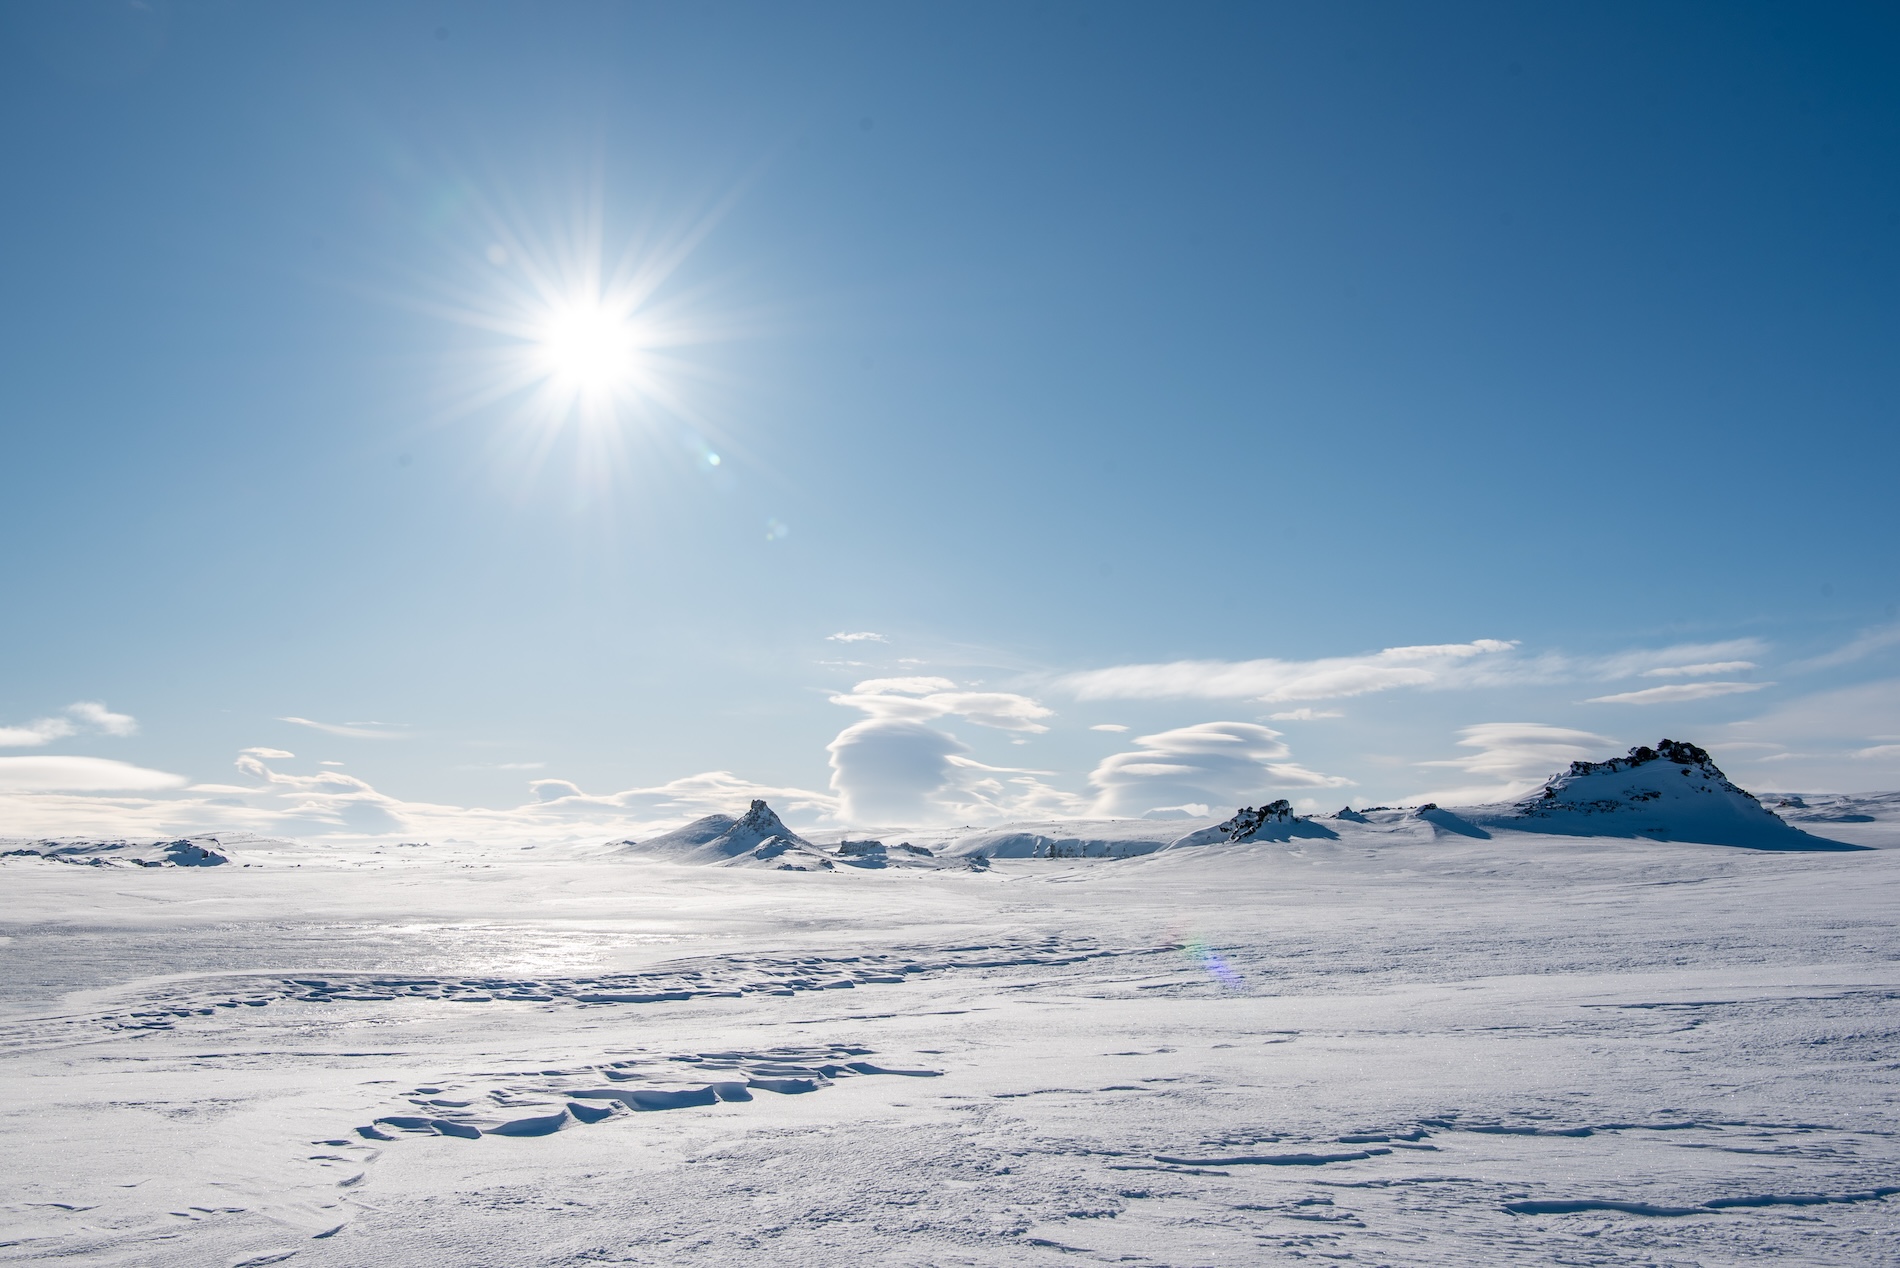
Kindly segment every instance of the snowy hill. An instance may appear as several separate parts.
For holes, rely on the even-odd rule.
[[[1338,833],[1320,824],[1294,814],[1288,800],[1280,799],[1257,808],[1244,806],[1229,820],[1179,836],[1166,848],[1170,849],[1222,843],[1238,843],[1254,841],[1285,841],[1297,838],[1337,839]]]
[[[188,867],[212,867],[231,862],[229,849],[215,836],[159,841],[54,839],[0,841],[0,858],[36,858],[53,862],[91,866]]]
[[[1537,794],[1509,808],[1481,807],[1465,812],[1465,819],[1485,827],[1583,837],[1639,837],[1766,849],[1801,850],[1861,848],[1812,835],[1791,825],[1727,779],[1705,751],[1690,743],[1663,739],[1655,748],[1633,747],[1626,757],[1597,762],[1579,761],[1547,782]]]

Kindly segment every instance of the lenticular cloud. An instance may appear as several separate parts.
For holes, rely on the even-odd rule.
[[[1104,758],[1089,778],[1098,793],[1093,811],[1106,816],[1139,815],[1174,805],[1244,801],[1274,789],[1347,786],[1351,780],[1318,773],[1282,759],[1291,755],[1279,732],[1253,723],[1218,720],[1139,737],[1135,749]]]

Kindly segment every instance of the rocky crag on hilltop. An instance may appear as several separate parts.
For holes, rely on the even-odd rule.
[[[1278,798],[1259,807],[1244,806],[1226,821],[1184,835],[1169,844],[1170,849],[1225,843],[1243,843],[1261,841],[1283,841],[1299,838],[1336,839],[1338,833],[1307,818],[1295,814],[1289,801]]]

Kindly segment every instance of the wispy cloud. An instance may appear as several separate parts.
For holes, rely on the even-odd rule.
[[[888,643],[888,638],[883,634],[867,631],[857,632],[840,632],[827,636],[828,641],[837,641],[847,643],[867,642]]]
[[[1900,622],[1864,631],[1835,651],[1800,662],[1795,668],[1805,670],[1829,669],[1860,661],[1900,644]]]
[[[1117,733],[1122,733],[1128,731],[1129,727],[1123,724],[1104,723],[1092,725],[1089,729],[1095,731]]]
[[[277,720],[310,728],[331,735],[354,738],[377,739],[399,739],[408,738],[408,732],[389,724],[374,722],[344,723],[328,723],[296,716],[285,716]]]
[[[1269,715],[1269,720],[1284,721],[1308,721],[1341,718],[1345,716],[1343,712],[1335,710],[1315,710],[1309,707],[1302,707],[1295,710],[1276,712]]]
[[[1058,685],[1082,699],[1213,699],[1269,702],[1341,698],[1405,687],[1449,686],[1461,668],[1477,659],[1509,653],[1517,644],[1484,638],[1469,643],[1395,647],[1369,654],[1304,661],[1261,659],[1240,662],[1199,660],[1124,665],[1069,674],[1057,680]]]
[[[1662,686],[1589,698],[1585,703],[1608,703],[1642,705],[1679,703],[1757,691],[1776,684],[1769,682],[1698,682]]]
[[[139,727],[136,719],[130,715],[111,711],[100,701],[80,701],[68,706],[66,712],[82,724],[109,736],[126,737],[136,733]]]
[[[285,750],[275,748],[258,746],[241,749],[241,755],[270,760],[283,760],[295,758],[295,754]]]
[[[43,717],[19,726],[0,726],[0,747],[39,747],[58,740],[72,737],[89,730],[113,737],[126,737],[136,733],[139,725],[131,715],[113,712],[99,701],[80,701],[65,707],[64,716]]]
[[[1468,756],[1420,763],[1421,767],[1458,769],[1480,782],[1426,793],[1424,799],[1454,804],[1480,803],[1506,799],[1530,790],[1574,761],[1612,755],[1616,747],[1614,740],[1591,732],[1531,722],[1484,723],[1460,729],[1458,747],[1477,750]]]
[[[1729,672],[1723,668],[1708,668],[1726,661],[1741,661],[1760,657],[1768,646],[1756,638],[1747,638],[1709,643],[1678,644],[1661,648],[1640,648],[1601,656],[1585,657],[1554,656],[1550,665],[1559,677],[1609,681],[1636,676],[1690,676],[1706,672]],[[1753,668],[1750,664],[1737,668]]]
[[[1641,672],[1641,677],[1695,677],[1749,671],[1759,667],[1756,663],[1744,660],[1733,660],[1652,668]]]

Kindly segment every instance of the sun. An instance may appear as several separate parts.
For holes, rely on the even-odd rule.
[[[535,335],[537,365],[555,393],[577,403],[601,404],[639,392],[643,375],[643,355],[649,342],[634,317],[597,298],[568,299],[550,307]]]
[[[711,302],[721,289],[698,269],[681,271],[728,205],[730,198],[666,224],[655,214],[623,237],[610,231],[603,195],[582,191],[538,219],[522,214],[514,199],[471,195],[467,221],[442,272],[425,278],[425,287],[403,295],[401,301],[469,332],[444,360],[441,421],[483,419],[491,451],[510,482],[527,488],[551,462],[571,463],[574,482],[593,498],[683,459],[704,474],[719,472],[728,448],[717,395],[727,382],[708,346],[741,336],[750,326]]]

